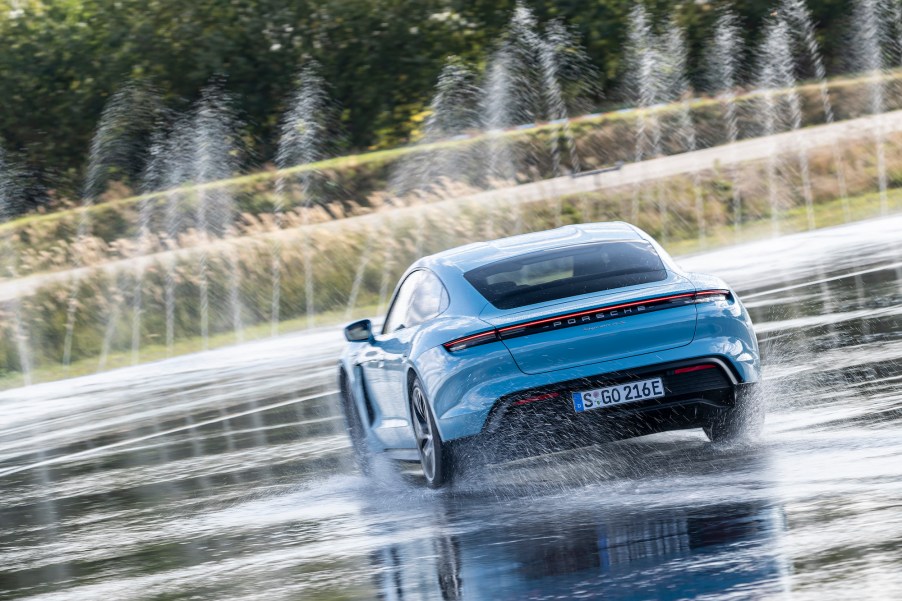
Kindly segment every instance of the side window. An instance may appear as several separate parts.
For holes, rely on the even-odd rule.
[[[419,270],[410,274],[403,282],[388,313],[382,332],[384,334],[392,333],[403,327],[411,327],[422,323],[446,310],[449,304],[448,294],[444,286],[438,278],[429,271]]]
[[[390,333],[396,331],[402,327],[406,327],[407,315],[411,300],[423,271],[415,271],[408,276],[402,283],[386,317],[382,332],[384,334]]]
[[[412,298],[408,316],[408,321],[405,325],[409,327],[420,324],[436,316],[447,309],[449,303],[447,291],[437,276],[427,271],[421,271],[423,275]]]

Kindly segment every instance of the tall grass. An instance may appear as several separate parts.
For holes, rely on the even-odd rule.
[[[92,266],[78,281],[73,361],[96,360],[98,368],[104,366],[104,357],[128,352],[132,344],[134,290],[142,288],[139,343],[158,357],[166,335],[165,291],[167,272],[175,275],[174,353],[195,347],[189,343],[201,334],[199,261],[203,244],[211,306],[210,335],[228,338],[234,320],[229,308],[230,255],[238,257],[242,324],[252,327],[272,319],[272,253],[277,252],[282,265],[279,319],[297,326],[306,312],[308,289],[303,266],[307,243],[313,247],[312,305],[318,317],[336,321],[382,305],[402,272],[420,256],[474,241],[586,221],[629,220],[639,200],[636,224],[657,237],[664,232],[656,199],[664,197],[667,208],[667,244],[683,252],[733,241],[732,181],[728,172],[714,169],[693,177],[683,176],[645,182],[641,188],[627,187],[562,198],[550,197],[516,207],[521,219],[513,219],[514,206],[509,202],[442,201],[424,194],[406,207],[388,207],[354,219],[332,220],[321,211],[308,227],[295,212],[293,226],[276,232],[264,217],[249,218],[230,238],[212,241],[189,230],[177,240],[153,239],[151,246],[157,252],[140,272],[133,263],[109,264],[110,253],[133,254],[133,241],[91,239],[70,252],[82,252],[83,264]],[[880,204],[873,200],[877,182],[873,144],[861,140],[843,147],[851,199],[838,199],[832,149],[812,151],[809,158],[818,226],[875,214]],[[61,363],[70,280],[49,277],[46,283],[21,301],[21,310],[34,364],[42,370]],[[741,166],[738,179],[743,201],[742,227],[747,236],[769,235],[772,213],[764,164],[750,163]],[[786,231],[801,228],[804,202],[799,192],[797,165],[788,157],[778,169],[781,202],[777,218]],[[0,374],[21,370],[11,315],[0,306]],[[891,186],[902,186],[902,154],[897,143],[888,152]],[[695,181],[700,182],[704,225],[697,219]],[[893,190],[892,209],[899,210],[901,195]]]
[[[309,202],[299,190],[288,186],[285,198],[275,198],[275,179],[309,170],[321,181],[316,210],[305,218],[316,223],[379,210],[387,202],[404,203],[385,191],[409,163],[427,161],[450,148],[474,158],[473,167],[453,175],[454,179],[427,191],[430,196],[454,197],[500,184],[488,180],[479,160],[490,152],[485,138],[478,135],[470,138],[337,158],[279,171],[270,169],[257,173],[180,189],[176,194],[178,230],[171,241],[159,235],[149,242],[152,250],[185,246],[197,240],[194,201],[200,189],[225,188],[235,198],[238,208],[236,235],[257,231],[262,226],[272,226],[274,206],[281,203],[286,209],[287,226],[304,221],[302,207]],[[125,258],[135,254],[139,204],[148,203],[155,217],[147,228],[152,232],[167,231],[164,205],[173,194],[162,192],[141,196],[130,196],[130,191],[115,183],[94,206],[28,216],[0,225],[0,236],[10,239],[18,259],[15,275],[67,269],[76,254],[90,262]],[[633,159],[637,119],[650,111],[659,113],[664,134],[664,154],[683,152],[678,132],[681,105],[592,115],[575,121],[570,128],[581,161],[587,170]],[[554,137],[560,135],[557,127],[539,125],[504,133],[513,155],[521,158],[516,183],[541,180],[552,176]],[[699,98],[689,103],[700,149],[725,143],[724,106],[715,99]],[[830,82],[830,92],[837,119],[853,118],[868,113],[866,77],[836,79]],[[743,138],[760,135],[758,96],[751,92],[737,95],[739,126]],[[818,85],[799,86],[804,126],[822,123],[824,118]],[[890,110],[902,107],[902,71],[885,75]],[[95,240],[74,243],[78,220],[84,211],[89,211]],[[0,278],[14,276],[9,269]]]

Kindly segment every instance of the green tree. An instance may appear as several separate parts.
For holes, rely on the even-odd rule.
[[[24,157],[26,166],[42,176],[47,184],[70,196],[78,194],[93,130],[108,98],[130,80],[148,80],[162,92],[164,104],[180,111],[186,108],[212,76],[226,77],[226,90],[238,100],[246,128],[241,134],[260,162],[274,156],[278,123],[300,67],[312,58],[318,61],[343,112],[347,151],[404,143],[428,106],[435,81],[448,54],[481,68],[499,39],[515,5],[513,0],[223,0],[0,0],[0,139]],[[592,61],[599,69],[607,103],[617,104],[627,17],[634,0],[536,0],[527,2],[542,22],[559,17],[578,31]],[[723,0],[700,2],[648,1],[652,12],[662,23],[673,10],[687,31],[694,80],[699,81],[701,53]],[[811,0],[830,72],[836,73],[845,53],[843,34],[851,0]],[[768,2],[737,0],[733,6],[746,30],[749,44],[754,44],[762,20],[774,7]]]

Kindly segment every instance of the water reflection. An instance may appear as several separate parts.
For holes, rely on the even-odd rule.
[[[685,599],[711,594],[762,597],[786,591],[788,562],[778,554],[786,525],[781,508],[762,501],[718,504],[687,510],[664,510],[616,515],[597,510],[546,512],[533,516],[519,514],[508,522],[457,533],[454,525],[460,509],[443,503],[445,514],[436,519],[434,536],[406,543],[390,545],[371,553],[375,587],[381,600],[440,599],[447,601],[490,599],[543,599],[569,597],[616,599]]]
[[[902,436],[902,284],[896,240],[902,219],[861,225],[853,237],[818,232],[770,241],[760,251],[726,250],[694,260],[686,268],[717,271],[738,287],[755,319],[765,356],[769,412],[764,441],[758,447],[714,448],[699,432],[674,433],[492,467],[446,492],[425,491],[417,479],[389,472],[372,483],[354,474],[334,392],[334,360],[342,344],[340,332],[307,333],[89,378],[0,394],[0,599],[78,600],[115,599],[426,599],[445,600],[595,598],[615,599],[758,598],[784,594],[815,599],[888,598],[902,590]]]

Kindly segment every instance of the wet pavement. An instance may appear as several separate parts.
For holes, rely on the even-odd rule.
[[[670,433],[491,467],[444,491],[427,491],[416,474],[381,466],[373,481],[356,475],[337,407],[334,361],[343,343],[337,330],[316,331],[74,380],[0,393],[0,599],[589,599],[738,599],[784,597],[803,599],[902,599],[902,217],[892,217],[683,258],[685,268],[721,274],[741,293],[755,321],[764,356],[769,415],[762,441],[751,446],[721,447],[709,444],[700,430]]]

